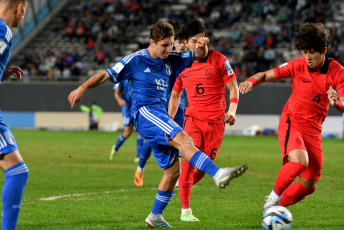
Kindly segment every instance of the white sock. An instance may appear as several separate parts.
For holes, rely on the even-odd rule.
[[[269,196],[270,197],[274,199],[280,199],[281,196],[278,196],[274,191],[273,189]]]
[[[143,173],[143,167],[142,169],[139,165],[136,170],[137,171]]]
[[[189,209],[182,209],[182,214],[183,214],[188,211],[191,211],[191,208],[187,208]]]

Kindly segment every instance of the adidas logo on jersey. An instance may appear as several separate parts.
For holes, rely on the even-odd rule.
[[[145,72],[151,72],[149,68],[148,68],[143,71]]]

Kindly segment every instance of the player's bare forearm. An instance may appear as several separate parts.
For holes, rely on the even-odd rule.
[[[180,100],[182,95],[182,92],[179,92],[172,90],[171,96],[169,100],[168,113],[171,118],[174,118],[178,110],[179,104],[180,104]]]
[[[195,50],[195,60],[198,61],[204,59],[208,54],[208,48],[207,44],[209,43],[209,39],[206,37],[200,37],[197,42],[197,46]]]
[[[95,87],[103,83],[110,78],[106,71],[101,71],[103,72],[98,72],[98,73],[94,75],[81,85],[75,90],[70,93],[68,97],[68,100],[71,106],[71,108],[74,108],[75,104],[79,102],[83,96],[83,95],[87,89]]]
[[[225,113],[225,118],[224,122],[227,124],[232,125],[235,123],[236,119],[236,113],[239,100],[239,91],[236,79],[226,84],[227,87],[230,91],[230,99],[229,97],[230,104],[229,108],[226,114]]]
[[[327,92],[329,101],[332,106],[340,112],[344,113],[344,97],[340,97],[338,100],[338,95],[336,90],[331,86],[330,86]]]
[[[120,90],[116,89],[114,93],[114,96],[116,100],[120,107],[121,106],[125,106],[126,104],[126,102],[122,99],[120,94]]]
[[[273,70],[272,69],[264,72],[260,72],[255,74],[245,81],[243,82],[239,85],[239,89],[240,93],[244,94],[249,92],[252,91],[253,86],[257,86],[265,82],[267,82],[276,81],[277,79],[276,75],[275,75]]]

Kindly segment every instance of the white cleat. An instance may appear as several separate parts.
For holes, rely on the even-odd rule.
[[[279,205],[280,197],[278,198],[277,199],[269,196],[264,197],[266,198],[265,200],[266,202],[264,206],[263,207],[263,212],[264,212],[271,207],[276,206],[278,206]]]
[[[243,174],[248,169],[248,165],[247,164],[243,164],[241,165],[236,167],[230,168],[222,168],[216,173],[220,175],[217,175],[215,181],[216,185],[220,188],[224,188],[228,185],[231,180]]]

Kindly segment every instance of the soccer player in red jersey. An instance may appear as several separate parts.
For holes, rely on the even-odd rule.
[[[235,117],[238,103],[239,93],[235,75],[226,57],[217,51],[209,49],[206,58],[194,62],[191,68],[186,68],[179,75],[174,85],[169,104],[169,114],[172,118],[176,114],[182,93],[185,88],[189,105],[185,110],[184,131],[192,137],[194,144],[214,161],[220,147],[224,134],[225,124],[233,125],[236,119]],[[179,179],[179,187],[182,210],[181,221],[199,221],[199,219],[193,216],[190,206],[190,197],[192,185],[198,182],[204,177],[205,173],[194,167],[184,160],[182,164],[181,175]],[[206,29],[203,23],[198,20],[192,20],[184,25],[181,32],[185,43],[189,50],[195,50],[198,38],[206,35]],[[237,167],[232,168],[232,179],[244,173],[248,166],[244,164]],[[226,105],[225,92],[227,87],[230,91],[230,106],[228,112],[225,114]]]
[[[305,23],[302,29],[295,35],[294,39],[296,48],[303,51],[303,57],[292,60],[276,68],[260,73],[254,75],[244,82],[240,84],[239,91],[244,94],[251,91],[253,86],[257,86],[264,82],[269,82],[288,77],[292,77],[292,93],[283,110],[280,120],[278,131],[278,135],[280,146],[282,150],[283,165],[279,172],[273,189],[271,193],[267,198],[263,210],[275,205],[286,206],[295,204],[314,192],[321,177],[323,161],[323,154],[321,142],[321,134],[322,124],[327,115],[330,104],[340,112],[344,112],[343,101],[344,103],[344,67],[334,60],[326,56],[329,43],[329,35],[323,24],[319,23]],[[292,183],[299,176],[299,180],[292,184]]]

